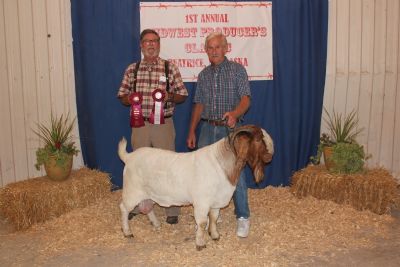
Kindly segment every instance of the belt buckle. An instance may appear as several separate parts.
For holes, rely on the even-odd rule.
[[[209,120],[209,123],[214,126],[225,126],[226,124],[226,119],[221,119],[219,120]]]

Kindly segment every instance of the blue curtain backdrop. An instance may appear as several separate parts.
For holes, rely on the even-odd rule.
[[[245,123],[260,125],[270,133],[275,142],[275,154],[272,163],[266,167],[266,179],[258,185],[253,182],[251,172],[247,169],[249,187],[262,189],[268,185],[289,185],[292,173],[308,165],[310,155],[315,154],[319,138],[325,77],[327,41],[328,9],[328,0],[273,0],[272,18],[273,22],[273,47],[274,81],[251,81],[252,102],[250,110],[245,117]],[[117,155],[117,145],[122,136],[130,138],[129,117],[129,109],[121,105],[116,96],[124,71],[128,64],[140,59],[140,49],[139,45],[140,23],[139,1],[127,0],[71,0],[72,12],[73,42],[79,127],[83,158],[86,166],[110,173],[114,186],[121,187],[123,165]],[[174,120],[176,128],[176,149],[180,152],[188,151],[185,143],[190,119],[193,95],[195,91],[196,83],[185,83],[189,91],[189,98],[177,108]],[[259,59],[264,60],[261,54]]]

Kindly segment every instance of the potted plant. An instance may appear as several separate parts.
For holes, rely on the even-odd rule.
[[[71,135],[76,118],[70,121],[69,114],[66,116],[55,117],[51,114],[50,126],[37,123],[38,131],[33,132],[44,142],[44,146],[36,150],[36,157],[37,161],[35,165],[36,169],[40,171],[40,166],[44,166],[47,175],[50,179],[57,180],[64,180],[68,178],[71,172],[73,159],[73,156],[78,154],[79,151],[72,140],[72,135]]]
[[[323,155],[325,164],[328,170],[338,173],[354,173],[361,172],[363,169],[365,161],[368,157],[366,157],[363,146],[357,143],[356,138],[362,131],[364,129],[358,127],[358,120],[355,110],[344,116],[334,111],[332,115],[324,108],[326,116],[324,120],[327,124],[329,133],[324,133],[321,135],[316,156],[311,157],[311,161],[315,164],[319,164],[321,156]]]

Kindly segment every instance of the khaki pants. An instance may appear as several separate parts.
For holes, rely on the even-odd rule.
[[[167,150],[175,151],[175,130],[172,118],[165,118],[165,124],[155,125],[145,121],[145,127],[136,128],[132,128],[131,143],[133,150],[137,149],[141,147],[152,147],[159,148]],[[180,213],[180,207],[172,206],[165,209],[167,216],[178,216]],[[139,213],[139,210],[137,206],[133,212],[135,213]]]

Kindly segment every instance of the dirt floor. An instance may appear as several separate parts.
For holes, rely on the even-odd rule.
[[[386,266],[400,266],[400,212],[396,209],[390,214],[380,215],[367,211],[358,211],[349,206],[338,205],[329,201],[320,200],[310,197],[299,199],[293,196],[287,188],[268,188],[261,190],[249,190],[250,207],[252,212],[250,237],[243,239],[236,237],[235,232],[236,225],[232,203],[221,211],[222,221],[218,225],[221,236],[219,241],[207,240],[207,249],[196,251],[194,240],[195,225],[192,206],[184,207],[178,225],[166,224],[163,210],[156,205],[155,210],[162,223],[160,230],[155,230],[150,224],[146,216],[138,215],[130,223],[135,236],[132,240],[124,238],[120,229],[120,224],[118,204],[121,195],[120,191],[112,192],[110,196],[86,208],[78,209],[23,231],[15,231],[5,217],[0,217],[0,266]]]

